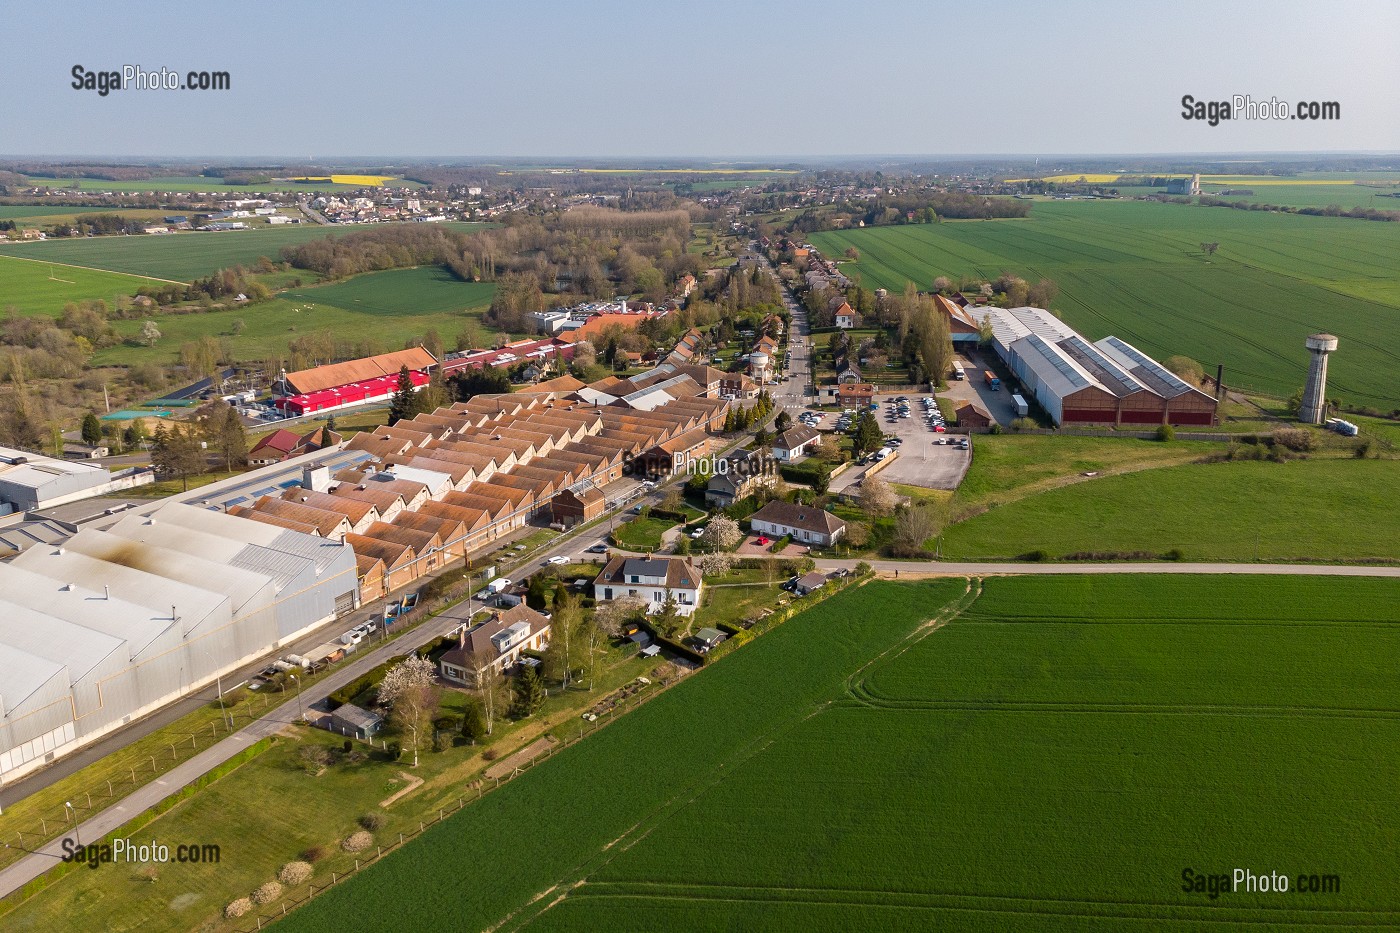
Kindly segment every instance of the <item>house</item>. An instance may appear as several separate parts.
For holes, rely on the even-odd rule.
[[[826,574],[814,570],[798,578],[793,584],[793,592],[800,596],[805,596],[824,585],[827,581]]]
[[[850,329],[857,326],[857,315],[847,302],[843,301],[835,311],[834,323],[836,327],[843,329]]]
[[[618,556],[611,559],[594,581],[593,586],[595,600],[609,600],[625,598],[636,598],[641,600],[650,614],[661,610],[668,598],[673,599],[677,610],[681,615],[690,615],[698,607],[703,586],[699,569],[687,559],[676,557],[651,557],[643,558]]]
[[[755,451],[738,451],[725,458],[714,460],[714,472],[707,485],[704,499],[708,505],[724,508],[755,493],[761,489],[772,485],[774,478],[771,472],[765,466],[761,452]]]
[[[798,424],[779,434],[772,444],[774,458],[783,462],[795,462],[807,455],[808,450],[818,443],[821,436],[819,431],[806,425]]]
[[[384,720],[379,714],[368,711],[350,703],[344,703],[330,714],[328,727],[329,731],[361,740],[366,740],[381,730]]]
[[[848,385],[860,383],[864,381],[862,374],[856,364],[850,362],[843,359],[837,366],[838,371],[837,380],[838,384]]]
[[[993,423],[993,419],[988,412],[974,402],[965,402],[956,409],[956,417],[958,426],[964,428],[988,428]]]
[[[836,398],[838,403],[845,407],[857,408],[869,405],[873,400],[875,385],[868,383],[855,383],[838,385]]]
[[[251,466],[265,466],[279,463],[288,457],[299,441],[299,437],[292,432],[282,429],[278,429],[255,445],[248,454],[248,460]]]
[[[458,645],[444,653],[439,660],[439,674],[447,681],[469,687],[475,687],[479,677],[491,670],[503,675],[519,662],[525,651],[541,651],[547,646],[550,630],[550,618],[520,602],[508,610],[496,612],[490,620],[470,630],[464,625],[458,632]]]
[[[748,376],[741,373],[724,374],[720,379],[718,387],[718,397],[728,399],[741,399],[745,400],[757,398],[759,391],[759,386]]]
[[[794,541],[821,546],[829,546],[835,543],[845,531],[846,523],[825,510],[813,506],[792,504],[778,499],[766,504],[749,518],[752,532],[775,538],[791,536]]]

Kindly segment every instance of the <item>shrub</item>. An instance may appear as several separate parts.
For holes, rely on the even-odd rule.
[[[353,740],[346,738],[342,744],[342,752],[347,755],[353,751]]]
[[[998,435],[1002,433],[1002,428],[999,423],[993,422],[988,429],[988,434]]]
[[[495,761],[499,756],[499,752],[494,748],[487,748],[482,753],[483,760],[488,761]]]
[[[860,561],[855,565],[855,574],[859,576],[865,576],[870,574],[873,568],[868,562]]]
[[[303,850],[300,854],[300,859],[305,862],[313,865],[325,859],[329,854],[327,847],[320,845],[316,845]]]
[[[282,891],[282,885],[276,881],[269,881],[260,886],[252,895],[252,900],[257,904],[261,906],[273,903],[281,897]]]
[[[1277,429],[1273,432],[1273,439],[1275,443],[1291,451],[1302,452],[1314,450],[1317,446],[1317,438],[1315,432],[1302,428],[1286,427]]]
[[[242,917],[252,909],[253,903],[251,899],[247,897],[241,897],[229,903],[224,910],[224,915],[226,919],[233,919]]]
[[[1156,440],[1160,442],[1169,442],[1175,439],[1175,431],[1174,427],[1168,424],[1163,424],[1158,427],[1156,431]]]
[[[1162,555],[1164,560],[1175,561],[1181,561],[1184,556],[1182,551],[1178,548],[1172,548]]]
[[[378,831],[384,827],[386,820],[385,815],[377,811],[371,811],[361,816],[358,821],[359,825],[365,830],[372,832]]]
[[[1013,420],[1010,426],[1014,432],[1037,429],[1038,425],[1033,419],[1026,417],[1020,417]]]
[[[1373,447],[1371,439],[1367,439],[1357,444],[1353,452],[1355,458],[1360,459],[1364,459],[1370,456]]]
[[[304,861],[294,861],[283,865],[279,872],[278,877],[282,884],[292,886],[303,884],[310,878],[313,872],[312,865]]]
[[[341,846],[345,851],[353,853],[363,851],[373,844],[373,838],[370,832],[363,831],[358,831],[347,837],[342,841]]]
[[[1036,549],[1021,555],[1020,559],[1025,561],[1042,562],[1050,560],[1050,555],[1044,549]]]

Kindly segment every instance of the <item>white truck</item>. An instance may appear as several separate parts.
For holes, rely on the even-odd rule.
[[[1029,411],[1027,402],[1024,397],[1019,394],[1014,394],[1010,397],[1018,417],[1027,417]]]

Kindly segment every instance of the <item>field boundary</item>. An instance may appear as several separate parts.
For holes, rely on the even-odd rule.
[[[71,268],[142,279],[167,284],[188,285],[191,283],[134,273],[58,261],[32,258],[32,257],[17,256],[10,253],[2,253],[0,257],[41,264]]]

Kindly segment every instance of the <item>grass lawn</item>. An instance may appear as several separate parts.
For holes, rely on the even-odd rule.
[[[1373,579],[1123,576],[994,578],[966,593],[961,579],[905,584],[874,582],[836,595],[714,663],[610,727],[513,781],[485,806],[472,808],[288,917],[288,931],[340,931],[349,917],[384,914],[418,930],[808,929],[1134,931],[1183,928],[1218,933],[1244,926],[1299,931],[1363,922],[1379,927],[1400,924],[1400,893],[1390,881],[1400,866],[1392,828],[1400,816],[1400,766],[1388,756],[1357,754],[1400,741],[1400,715],[1388,670],[1400,647],[1393,582]],[[1180,889],[1182,868],[1218,873],[1238,865],[1290,873],[1337,873],[1341,892],[1324,896],[1231,894],[1216,900]],[[462,884],[463,876],[484,863],[494,867],[494,884]],[[963,611],[941,626],[924,624],[956,599]],[[623,774],[627,793],[601,793]]]
[[[489,306],[494,290],[493,283],[465,283],[438,265],[369,273],[313,288],[293,289],[283,292],[280,298],[301,305],[330,306],[368,315],[387,316],[468,310],[480,314]]]
[[[61,178],[38,176],[26,176],[25,185],[39,187],[78,188],[84,191],[148,192],[155,191],[228,193],[274,192],[353,191],[365,186],[360,184],[339,184],[328,181],[300,184],[283,181],[273,181],[255,184],[227,184],[221,178],[201,176],[161,176],[138,180],[111,180],[95,178]],[[396,187],[422,187],[419,183],[395,178],[386,183]]]
[[[140,287],[162,284],[137,276],[32,261],[0,255],[0,312],[14,307],[19,313],[29,315],[35,314],[58,315],[66,303],[100,298],[112,305],[120,297],[133,295]]]
[[[1400,519],[1392,505],[1392,491],[1400,480],[1400,460],[1315,459],[1281,464],[1263,461],[1192,464],[1095,479],[1055,489],[995,508],[944,530],[941,554],[950,560],[1013,557],[1040,549],[1054,557],[1083,552],[1149,552],[1156,555],[1178,548],[1186,560],[1353,561],[1382,558],[1400,561]]]
[[[1036,203],[1028,220],[909,225],[816,233],[811,240],[827,255],[838,256],[854,245],[862,257],[841,267],[867,286],[901,291],[908,280],[925,289],[936,275],[994,277],[1003,271],[1055,280],[1062,290],[1053,307],[1092,340],[1114,333],[1159,358],[1181,353],[1210,365],[1223,361],[1228,385],[1286,397],[1300,387],[1306,368],[1305,336],[1322,329],[1338,335],[1345,351],[1332,356],[1328,391],[1347,401],[1389,409],[1400,403],[1400,391],[1389,374],[1400,351],[1400,329],[1393,324],[1400,305],[1400,279],[1395,278],[1393,257],[1400,246],[1400,224],[1128,201]],[[1221,243],[1213,257],[1201,254],[1200,242]]]
[[[774,607],[779,599],[791,598],[778,586],[785,578],[780,573],[772,585],[765,582],[733,583],[726,585],[713,585],[707,579],[701,605],[688,629],[692,631],[704,626],[715,627],[722,623],[735,624],[745,619],[756,618],[763,609]]]
[[[644,518],[639,517],[617,526],[612,535],[614,544],[619,548],[636,551],[658,549],[661,545],[662,534],[679,523],[674,520],[649,516]]]
[[[964,517],[987,507],[1003,503],[1078,480],[1084,472],[1125,471],[1184,463],[1224,449],[1223,444],[1183,440],[1164,443],[1126,438],[1002,434],[976,436],[972,443],[973,462],[963,482],[953,497],[952,518]]]

